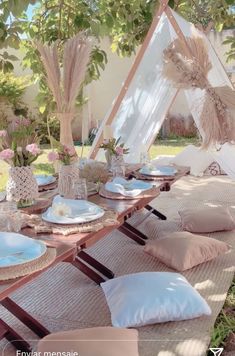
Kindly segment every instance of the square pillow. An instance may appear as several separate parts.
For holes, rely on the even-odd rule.
[[[181,274],[166,272],[142,272],[140,273],[126,275],[109,280],[101,284],[108,305],[111,313],[112,325],[118,327],[136,327],[150,324],[191,319],[204,315],[211,315],[211,310],[207,303],[200,295],[188,282]]]
[[[61,355],[63,351],[64,355],[73,355],[72,350],[81,356],[139,356],[138,347],[138,331],[111,327],[94,327],[96,328],[81,329],[62,332],[53,333],[40,340],[37,349],[38,354],[43,355]]]
[[[222,169],[218,162],[214,162],[204,171],[204,175],[214,176],[221,175],[226,175],[225,171]]]
[[[170,162],[176,165],[190,167],[190,174],[196,176],[203,176],[203,173],[214,160],[212,155],[208,152],[197,147],[193,145],[188,145],[184,150],[174,157],[174,159]]]
[[[155,257],[162,262],[168,266],[178,271],[183,271],[191,268],[202,263],[213,259],[222,254],[226,252],[231,248],[225,243],[212,238],[204,237],[206,236],[195,235],[189,232],[175,232],[163,238],[156,240],[147,242],[144,248],[145,252]]]
[[[229,231],[235,229],[235,223],[228,209],[224,207],[214,207],[216,208],[208,207],[200,208],[195,209],[191,208],[180,211],[179,212],[181,219],[181,223],[184,230],[197,233],[206,233],[220,231]]]

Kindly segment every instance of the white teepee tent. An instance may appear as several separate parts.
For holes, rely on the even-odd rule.
[[[115,138],[121,137],[126,147],[130,148],[130,153],[124,158],[128,162],[139,162],[140,152],[144,149],[148,150],[154,141],[156,136],[159,131],[169,109],[178,93],[178,90],[162,75],[163,67],[163,52],[169,45],[174,40],[178,37],[184,40],[186,37],[201,36],[207,45],[209,59],[212,65],[208,78],[210,83],[213,87],[227,85],[232,88],[232,84],[228,77],[222,64],[216,54],[211,44],[205,34],[196,29],[194,25],[189,23],[167,6],[168,1],[165,0],[162,4],[154,19],[149,31],[126,80],[121,90],[110,111],[107,115],[102,124],[92,147],[90,157],[94,158],[98,155],[99,159],[102,153],[99,147],[103,137],[102,133],[105,125],[111,125]],[[187,101],[197,126],[202,136],[203,134],[199,119],[200,115],[198,102],[202,103],[205,94],[204,90],[198,89],[192,89],[190,90],[185,90]],[[225,153],[222,156],[218,151],[216,158],[224,170],[229,174],[234,171],[235,178],[235,163],[233,163],[234,167],[229,167],[231,162],[223,164]]]

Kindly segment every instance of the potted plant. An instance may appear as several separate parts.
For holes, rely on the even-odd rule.
[[[9,177],[6,188],[7,194],[7,200],[12,201],[16,201],[18,207],[24,207],[32,205],[38,196],[38,186],[34,176],[31,164],[36,160],[41,153],[39,146],[39,139],[36,130],[36,122],[28,118],[20,117],[14,117],[9,123],[5,123],[5,127],[1,127],[0,134],[0,158],[6,162],[11,166],[9,170]]]

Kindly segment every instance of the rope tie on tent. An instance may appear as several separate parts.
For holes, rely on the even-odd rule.
[[[164,67],[163,68],[163,74],[168,80],[172,81],[175,87],[186,90],[198,88],[205,91],[204,98],[200,102],[197,108],[200,116],[201,126],[205,134],[203,141],[203,147],[207,148],[212,145],[221,144],[228,142],[234,143],[235,137],[235,91],[228,86],[212,87],[208,79],[208,72],[212,69],[212,65],[209,59],[207,49],[201,37],[192,38],[186,37],[186,42],[178,38],[171,43],[163,52]]]

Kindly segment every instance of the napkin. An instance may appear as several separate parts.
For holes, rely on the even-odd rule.
[[[112,182],[108,182],[105,184],[105,188],[106,190],[114,193],[118,193],[124,196],[134,197],[137,196],[142,193],[143,190],[150,189],[151,187],[151,185],[147,187],[149,188],[140,189],[142,188],[136,189],[131,189],[131,185],[133,185],[134,180],[130,181],[126,180],[125,179],[120,177],[115,177]]]

